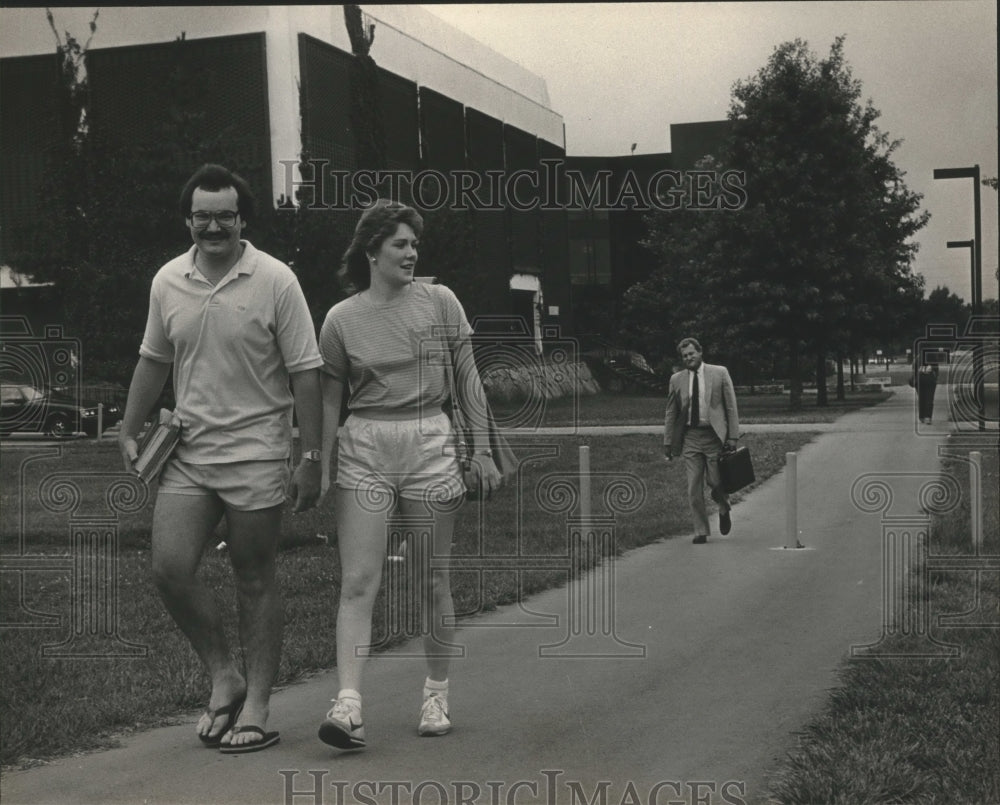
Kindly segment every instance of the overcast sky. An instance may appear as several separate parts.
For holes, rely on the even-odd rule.
[[[973,238],[972,180],[932,180],[933,169],[980,165],[983,176],[997,176],[997,18],[994,0],[867,0],[863,2],[484,4],[436,4],[424,8],[546,80],[552,107],[565,121],[567,152],[572,155],[627,155],[633,142],[638,154],[670,151],[670,124],[725,119],[734,81],[754,76],[781,42],[803,38],[817,55],[824,58],[836,36],[846,34],[845,55],[865,94],[882,113],[880,128],[903,143],[894,156],[911,189],[921,194],[932,221],[915,238],[920,245],[914,268],[926,278],[928,290],[942,284],[970,302],[969,249],[947,249],[946,242]],[[984,296],[998,298],[997,192],[982,186],[983,270]],[[92,13],[90,6],[80,9],[79,30]],[[69,19],[70,8],[56,14]]]
[[[628,154],[633,142],[638,154],[670,151],[669,124],[726,118],[734,81],[755,75],[779,43],[801,37],[817,55],[825,58],[836,35],[846,34],[845,55],[867,98],[883,113],[878,126],[893,138],[904,140],[895,157],[911,190],[921,193],[932,220],[915,238],[921,245],[914,267],[926,277],[928,290],[943,284],[970,302],[970,250],[946,248],[946,241],[973,238],[972,180],[932,180],[933,168],[979,166],[984,176],[997,176],[997,14],[993,0],[899,1],[870,0],[857,2],[533,4],[426,5],[434,14],[546,79],[553,108],[565,118],[567,152],[572,155]],[[982,187],[984,296],[997,298],[997,192]]]

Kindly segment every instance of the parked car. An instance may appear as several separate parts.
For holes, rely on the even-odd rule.
[[[81,431],[92,436],[97,435],[98,421],[98,402],[77,400],[71,396],[38,387],[28,383],[5,382],[0,385],[0,434],[5,435],[18,431],[27,432],[42,432],[51,437],[65,438]],[[103,427],[107,429],[121,421],[122,413],[118,404],[104,404]]]

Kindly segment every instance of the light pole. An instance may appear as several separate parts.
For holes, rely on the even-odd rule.
[[[977,164],[972,167],[939,169],[934,169],[933,174],[935,180],[940,179],[969,178],[973,179],[974,201],[974,236],[971,243],[972,259],[972,309],[974,317],[982,314],[981,218],[980,183],[980,168]],[[981,345],[975,344],[973,348],[973,357],[974,393],[978,403],[978,425],[980,431],[985,431],[985,395]],[[970,244],[969,240],[960,242],[949,242],[949,247],[954,243],[961,245]]]
[[[947,248],[970,248],[971,280],[971,297],[973,313],[976,309],[976,265],[975,244],[975,240],[966,240],[962,241],[947,241]]]

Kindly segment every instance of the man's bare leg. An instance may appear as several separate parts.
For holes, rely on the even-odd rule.
[[[227,508],[226,513],[229,529],[229,554],[235,572],[239,613],[239,629],[246,662],[246,702],[235,726],[256,726],[266,731],[271,689],[278,672],[283,632],[283,605],[276,579],[276,557],[282,513],[282,504],[271,508],[252,511],[239,511]],[[223,741],[224,745],[237,745],[260,742],[260,735],[252,733],[242,733]]]
[[[208,708],[213,711],[230,704],[244,695],[247,686],[230,654],[221,619],[212,591],[199,581],[196,574],[204,549],[223,513],[223,504],[216,497],[167,494],[161,492],[158,496],[154,512],[152,538],[152,568],[154,581],[168,612],[188,639],[210,675],[212,687]],[[198,722],[195,732],[204,738],[215,738],[224,729],[228,716],[219,714],[213,721],[206,712]]]

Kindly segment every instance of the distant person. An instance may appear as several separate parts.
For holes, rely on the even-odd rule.
[[[932,424],[934,399],[939,371],[938,363],[924,358],[918,366],[915,365],[914,374],[910,381],[910,385],[916,388],[918,399],[918,417],[920,422],[924,424]]]
[[[330,459],[337,454],[334,504],[342,574],[336,633],[339,692],[318,732],[321,741],[343,750],[366,746],[361,693],[364,664],[371,644],[373,610],[387,553],[387,518],[395,506],[402,515],[433,519],[432,540],[411,540],[406,553],[419,601],[426,604],[421,622],[428,673],[423,685],[418,735],[438,736],[450,732],[448,646],[452,643],[454,610],[448,568],[430,569],[430,558],[447,559],[450,555],[456,512],[466,490],[455,452],[450,420],[441,407],[448,401],[447,362],[452,361],[464,411],[471,422],[485,422],[484,394],[472,353],[471,328],[456,294],[443,286],[414,281],[418,242],[424,221],[413,208],[382,199],[362,214],[343,260],[343,273],[355,293],[331,308],[322,326],[319,342],[323,361],[323,491],[330,487]],[[476,428],[473,461],[487,496],[502,483],[483,428]],[[337,436],[342,395],[349,394],[349,416]],[[391,501],[389,507],[372,504],[380,500]]]
[[[707,481],[713,499],[719,507],[719,526],[721,534],[726,535],[731,531],[731,506],[721,484],[718,461],[723,447],[735,448],[740,434],[735,389],[726,367],[703,363],[701,345],[695,338],[685,338],[678,345],[678,352],[686,368],[674,373],[670,378],[666,411],[663,449],[667,459],[684,456],[689,498],[694,524],[693,544],[705,544],[710,532],[703,487]]]
[[[164,265],[153,278],[146,327],[118,441],[127,469],[137,454],[136,436],[159,396],[172,369],[177,414],[182,424],[180,443],[161,473],[152,526],[152,569],[155,583],[170,615],[186,635],[211,677],[211,697],[195,729],[202,742],[229,754],[255,751],[276,744],[279,733],[267,731],[270,691],[278,669],[283,629],[283,610],[274,570],[285,495],[299,512],[316,505],[321,488],[320,451],[322,405],[318,370],[322,363],[309,310],[293,271],[240,236],[254,212],[254,196],[244,180],[220,165],[205,165],[192,176],[181,193],[180,209],[194,244],[188,251]],[[235,574],[241,639],[245,655],[245,676],[233,661],[213,593],[195,573],[220,518],[226,517],[228,552]],[[290,467],[293,406],[298,417],[303,457],[292,474]]]

